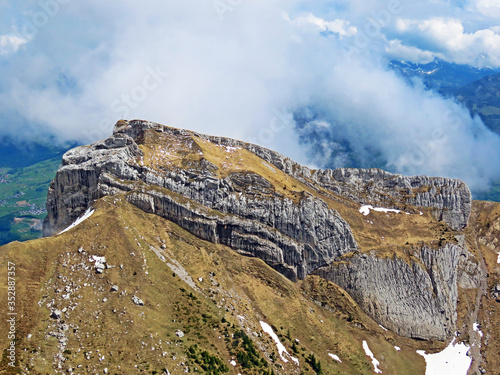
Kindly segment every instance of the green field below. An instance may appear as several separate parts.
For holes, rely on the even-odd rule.
[[[15,169],[12,168],[0,167],[0,245],[13,241],[23,241],[38,238],[42,236],[41,225],[43,219],[46,215],[45,206],[48,188],[52,179],[54,178],[61,161],[60,156],[34,164],[27,167]]]
[[[477,193],[473,193],[473,199],[477,200],[481,200],[490,201],[500,202],[500,182],[494,182],[488,191]]]

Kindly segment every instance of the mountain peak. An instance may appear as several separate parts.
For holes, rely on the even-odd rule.
[[[444,338],[450,335],[455,322],[456,284],[441,297],[432,299],[431,305],[423,300],[431,297],[421,290],[423,285],[435,291],[436,278],[451,277],[457,271],[459,254],[472,257],[464,244],[462,230],[466,227],[471,208],[471,193],[463,182],[453,179],[395,175],[378,169],[359,170],[355,169],[311,170],[278,153],[259,146],[227,138],[210,136],[142,120],[120,121],[115,126],[113,135],[102,141],[68,151],[49,192],[47,205],[48,215],[44,225],[45,235],[57,233],[75,220],[99,198],[109,195],[121,196],[143,211],[164,217],[204,240],[225,245],[244,255],[260,258],[273,268],[292,280],[304,279],[308,275],[317,273],[351,291],[353,296],[362,295],[376,282],[365,276],[366,285],[351,279],[369,271],[362,268],[345,270],[343,261],[357,267],[356,259],[373,259],[375,268],[381,254],[400,257],[400,272],[415,272],[407,258],[409,252],[423,263],[419,283],[414,282],[405,286],[406,294],[421,294],[423,310],[427,311],[427,318],[406,313],[408,318],[401,318],[406,301],[396,301],[390,283],[380,287],[379,304],[384,306],[392,299],[392,312],[384,307],[373,310],[373,301],[363,307],[377,319],[403,335],[425,338]],[[425,260],[435,247],[450,254],[442,258],[441,271],[436,274],[432,265]],[[375,208],[367,219],[362,211],[362,206]],[[391,214],[379,213],[378,208],[390,209]],[[434,319],[435,310],[445,311]]]
[[[469,190],[462,181],[436,177],[395,175],[379,169],[311,170],[272,150],[229,138],[210,136],[142,120],[119,121],[108,139],[67,151],[48,192],[45,238],[25,243],[13,243],[1,248],[0,256],[19,266],[19,289],[28,291],[30,303],[20,303],[20,342],[25,351],[18,361],[25,371],[36,369],[41,373],[82,368],[86,373],[143,371],[272,374],[371,372],[376,358],[384,374],[422,374],[424,361],[415,350],[438,350],[459,331],[459,340],[469,344],[476,368],[483,357],[496,364],[494,344],[479,353],[482,336],[477,333],[478,322],[485,333],[498,322],[495,316],[482,317],[498,297],[495,272],[500,205],[472,202]],[[0,362],[0,373],[8,366]],[[484,297],[492,287],[491,297]]]

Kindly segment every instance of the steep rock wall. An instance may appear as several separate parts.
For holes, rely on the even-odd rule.
[[[291,279],[303,278],[314,270],[329,263],[339,256],[356,249],[357,245],[349,226],[335,210],[329,208],[324,201],[304,192],[298,203],[277,195],[262,195],[266,190],[271,188],[265,179],[255,174],[237,172],[220,179],[214,176],[206,161],[200,168],[182,169],[161,173],[133,161],[142,154],[131,135],[139,139],[143,133],[133,126],[126,134],[118,129],[113,136],[104,141],[68,151],[63,158],[63,164],[58,171],[49,191],[47,207],[48,215],[44,223],[44,234],[49,235],[62,230],[76,220],[92,201],[102,196],[132,191],[127,197],[129,201],[145,211],[163,216],[204,239],[227,245],[245,254],[259,257]]]
[[[68,151],[49,190],[47,204],[48,215],[44,222],[44,235],[58,233],[73,222],[97,199],[106,195],[124,194],[128,201],[145,211],[165,217],[203,239],[227,245],[244,255],[258,257],[292,280],[301,279],[314,272],[342,286],[377,321],[402,335],[427,339],[445,339],[453,332],[456,319],[457,285],[467,288],[477,287],[479,277],[483,277],[462,241],[457,244],[447,243],[439,249],[425,245],[413,250],[410,261],[394,257],[381,257],[375,253],[360,253],[349,224],[319,197],[304,191],[298,199],[292,200],[277,193],[271,183],[256,173],[235,171],[220,179],[216,172],[218,167],[204,159],[185,168],[178,168],[161,172],[137,162],[144,154],[138,146],[147,132],[167,133],[172,136],[190,138],[194,133],[144,121],[120,121],[109,139]],[[436,218],[445,222],[453,229],[459,230],[466,226],[470,212],[470,192],[462,181],[422,176],[406,177],[375,169],[369,170],[342,169],[314,171],[298,164],[278,153],[262,147],[231,139],[194,134],[200,138],[222,146],[244,148],[314,190],[324,189],[360,204],[368,203],[403,209],[430,208]]]
[[[471,210],[472,197],[467,185],[459,180],[439,177],[417,176],[405,176],[394,174],[378,169],[362,169],[340,168],[335,170],[317,171],[314,177],[327,188],[361,203],[376,203],[387,207],[404,209],[405,205],[418,207],[433,208],[432,212],[435,218],[445,222],[454,230],[464,229],[467,225]]]
[[[458,286],[467,289],[478,288],[481,278],[485,277],[478,267],[477,261],[467,248],[464,242],[463,236],[459,236],[458,244],[447,243],[442,248],[433,248],[426,245],[412,249],[409,259],[404,260],[396,256],[380,258],[375,254],[357,254],[344,260],[319,269],[315,273],[337,284],[347,291],[366,312],[382,325],[403,336],[421,339],[431,339],[444,340],[454,334],[457,312]]]

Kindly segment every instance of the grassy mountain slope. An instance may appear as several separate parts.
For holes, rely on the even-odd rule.
[[[266,188],[259,187],[254,192],[260,196],[271,197],[275,194],[297,202],[306,194],[319,197],[327,203],[328,207],[336,210],[349,224],[361,251],[370,251],[374,249],[384,252],[406,256],[406,252],[413,246],[423,242],[437,244],[439,240],[455,242],[455,235],[459,233],[452,231],[443,223],[432,217],[430,209],[422,208],[418,210],[411,206],[405,207],[405,211],[412,213],[411,215],[399,214],[388,214],[381,212],[372,212],[369,219],[359,212],[359,204],[345,197],[320,187],[310,179],[311,185],[307,185],[260,158],[252,152],[240,147],[228,147],[217,145],[193,133],[182,137],[153,131],[146,131],[139,147],[145,155],[134,162],[146,166],[160,173],[167,173],[177,168],[197,170],[206,160],[216,167],[217,178],[224,178],[236,172],[253,173],[264,178],[270,185]],[[137,182],[129,181],[131,189]],[[189,204],[198,205],[192,199]],[[152,189],[144,185],[144,189]],[[242,186],[243,192],[247,186]]]
[[[481,305],[477,319],[481,324],[481,328],[485,333],[483,343],[474,349],[480,350],[486,366],[493,373],[497,372],[500,367],[500,316],[499,312],[500,304],[500,204],[492,202],[474,201],[467,235],[470,247],[475,248],[481,251],[484,262],[483,266],[485,267],[488,273],[487,284],[481,289],[484,296],[479,302],[476,296],[467,296],[465,293],[462,298],[462,314],[465,318],[464,323],[467,319],[476,318],[470,316],[470,306],[476,303]]]
[[[294,284],[258,259],[244,257],[226,247],[200,240],[167,220],[143,212],[119,197],[106,197],[95,203],[96,212],[83,223],[63,234],[24,243],[12,243],[0,248],[0,279],[7,280],[7,262],[16,264],[16,328],[17,370],[31,374],[62,373],[72,368],[75,373],[162,373],[166,368],[173,374],[184,373],[187,367],[190,373],[220,373],[227,368],[229,374],[279,374],[317,374],[306,361],[320,363],[323,374],[373,374],[373,365],[362,349],[362,340],[367,341],[384,374],[423,374],[425,365],[423,358],[415,353],[415,349],[442,347],[442,343],[413,341],[385,331],[364,314],[349,296],[334,284],[313,276]],[[287,363],[281,359],[275,345],[259,324],[261,320],[273,326],[289,353],[299,359],[300,368],[286,355]],[[7,325],[4,319],[0,325],[0,348],[3,354],[0,373],[15,373],[15,369],[8,366],[7,350]],[[96,273],[95,262],[88,261],[94,255],[105,256],[109,268],[104,269],[102,274]],[[200,370],[205,363],[212,363],[220,372]],[[0,299],[6,300],[7,287],[4,283],[0,289]],[[62,312],[58,320],[50,317],[55,308]],[[145,305],[136,305],[132,300],[133,295],[139,297]],[[340,356],[342,363],[330,358],[329,353]],[[6,316],[6,304],[1,304],[0,313]],[[178,337],[175,330],[181,330],[185,336]],[[237,362],[236,368],[230,364],[231,359]],[[402,351],[395,351],[394,345],[401,347]],[[118,291],[111,291],[116,284]]]

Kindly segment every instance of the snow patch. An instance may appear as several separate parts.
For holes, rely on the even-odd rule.
[[[276,334],[270,325],[260,320],[260,324],[264,332],[270,335],[270,336],[276,344],[279,354],[283,362],[287,363],[288,361],[283,355],[285,352],[287,356],[291,358],[293,362],[295,362],[299,367],[299,362],[297,358],[290,356],[285,347],[281,342]]]
[[[237,364],[235,360],[231,360],[230,363],[234,368]]]
[[[359,212],[366,216],[367,215],[370,213],[370,210],[387,213],[390,212],[400,213],[401,211],[396,209],[382,208],[378,207],[374,207],[371,205],[362,205],[360,209],[359,208]]]
[[[496,254],[498,254],[497,263],[498,264],[500,264],[500,252],[498,253]]]
[[[467,354],[469,347],[463,343],[459,344],[455,344],[455,338],[443,351],[433,354],[427,354],[422,350],[417,350],[417,353],[423,356],[426,362],[426,370],[425,375],[440,375],[445,374],[466,375],[471,364],[472,359]]]
[[[377,359],[376,360],[373,354],[369,348],[367,342],[364,340],[362,344],[363,344],[363,348],[365,352],[365,354],[371,358],[372,359],[372,363],[374,367],[374,372],[377,373],[382,373],[382,371],[377,367],[381,364],[380,363]]]
[[[388,329],[379,324],[379,325],[384,331],[388,331]]]
[[[338,356],[334,354],[330,353],[327,354],[333,359],[341,363],[342,363],[342,362]]]
[[[401,348],[397,346],[394,346],[395,350],[397,351],[401,351]]]
[[[90,207],[89,207],[82,216],[65,229],[62,231],[58,233],[61,234],[75,227],[90,217],[96,211]]]

